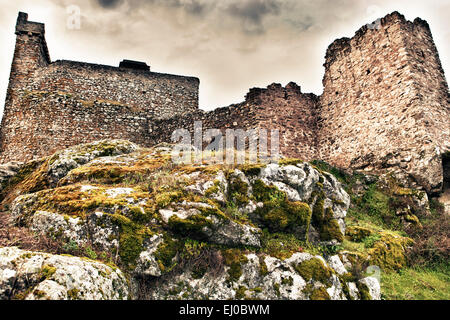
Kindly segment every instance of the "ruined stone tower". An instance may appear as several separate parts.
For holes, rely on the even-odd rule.
[[[419,185],[430,191],[441,190],[443,179],[443,159],[450,148],[450,103],[448,87],[429,26],[426,21],[417,18],[413,22],[407,21],[403,15],[395,12],[386,16],[377,23],[364,26],[351,38],[338,39],[330,45],[326,53],[325,74],[323,81],[324,91],[320,101],[321,107],[319,123],[318,152],[319,157],[337,166],[371,170],[391,171],[410,185]]]
[[[321,96],[302,93],[299,86],[292,82],[285,87],[274,83],[266,89],[252,88],[243,103],[206,112],[198,109],[198,79],[150,72],[150,68],[144,63],[124,60],[118,68],[70,61],[51,62],[45,41],[43,24],[28,21],[25,13],[19,13],[16,28],[17,40],[0,135],[0,162],[18,160],[22,161],[47,155],[64,147],[106,138],[122,138],[147,146],[170,141],[171,133],[178,128],[193,129],[194,121],[201,120],[204,128],[280,129],[280,150],[285,156],[301,158],[305,160],[320,159],[339,167],[379,172],[390,172],[406,185],[425,189],[430,193],[438,192],[449,178],[450,122],[450,98],[447,84],[428,24],[419,18],[411,22],[395,11],[375,23],[364,26],[351,38],[338,39],[329,46],[325,59],[324,91]]]
[[[0,158],[2,162],[14,160],[24,161],[44,156],[62,148],[81,143],[107,138],[118,138],[127,139],[145,145],[149,125],[154,119],[171,117],[198,110],[198,96],[199,80],[195,78],[150,72],[150,68],[145,63],[123,60],[119,67],[115,67],[70,61],[51,61],[45,39],[45,27],[43,23],[30,22],[26,13],[21,12],[18,17],[15,31],[17,38],[0,135]]]

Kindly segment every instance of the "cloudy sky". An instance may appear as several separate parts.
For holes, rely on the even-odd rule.
[[[353,36],[356,30],[363,25],[396,10],[411,20],[419,16],[429,22],[447,78],[450,66],[450,23],[448,17],[450,10],[450,0],[296,0],[80,0],[0,0],[0,113],[2,112],[15,42],[14,27],[18,11],[28,12],[30,21],[46,23],[46,37],[52,60],[65,59],[117,66],[123,58],[144,61],[151,65],[152,71],[196,76],[200,78],[200,105],[202,109],[209,110],[241,101],[250,87],[265,87],[274,81],[285,85],[291,81],[297,82],[304,92],[321,93],[324,57],[328,45],[337,38]],[[77,14],[79,10],[81,23],[77,29]]]

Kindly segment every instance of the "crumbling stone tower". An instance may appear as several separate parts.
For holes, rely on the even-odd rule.
[[[426,21],[417,18],[413,22],[407,21],[403,15],[395,12],[381,19],[378,23],[364,26],[358,30],[353,38],[344,38],[334,41],[329,47],[326,54],[325,73],[323,80],[324,92],[320,99],[318,150],[320,158],[340,167],[392,172],[410,185],[418,185],[423,187],[429,192],[439,191],[443,183],[443,172],[450,147],[450,101],[448,87],[429,26]]]
[[[0,134],[0,161],[5,162],[13,160],[23,161],[41,157],[68,146],[108,138],[116,138],[127,139],[143,145],[147,144],[150,125],[156,119],[178,116],[198,110],[198,96],[199,80],[195,78],[151,72],[148,64],[127,60],[122,61],[119,67],[115,67],[70,61],[51,61],[45,39],[45,24],[28,21],[27,13],[19,12],[15,32],[17,37],[9,84]]]

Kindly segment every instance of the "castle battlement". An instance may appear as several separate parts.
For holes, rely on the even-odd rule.
[[[16,25],[16,34],[24,34],[33,35],[44,36],[45,34],[45,25],[42,23],[28,21],[28,15],[27,13],[19,12]]]

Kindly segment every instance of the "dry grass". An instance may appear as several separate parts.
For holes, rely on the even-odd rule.
[[[438,264],[448,262],[450,259],[450,217],[442,212],[437,212],[434,217],[431,218],[423,223],[423,228],[410,233],[410,236],[414,239],[415,245],[411,247],[408,253],[408,257],[411,264],[420,266]]]
[[[24,250],[39,251],[56,254],[60,254],[63,251],[60,244],[44,235],[37,235],[27,229],[28,228],[14,226],[10,220],[9,214],[6,212],[0,212],[0,247],[12,247],[14,246]]]

